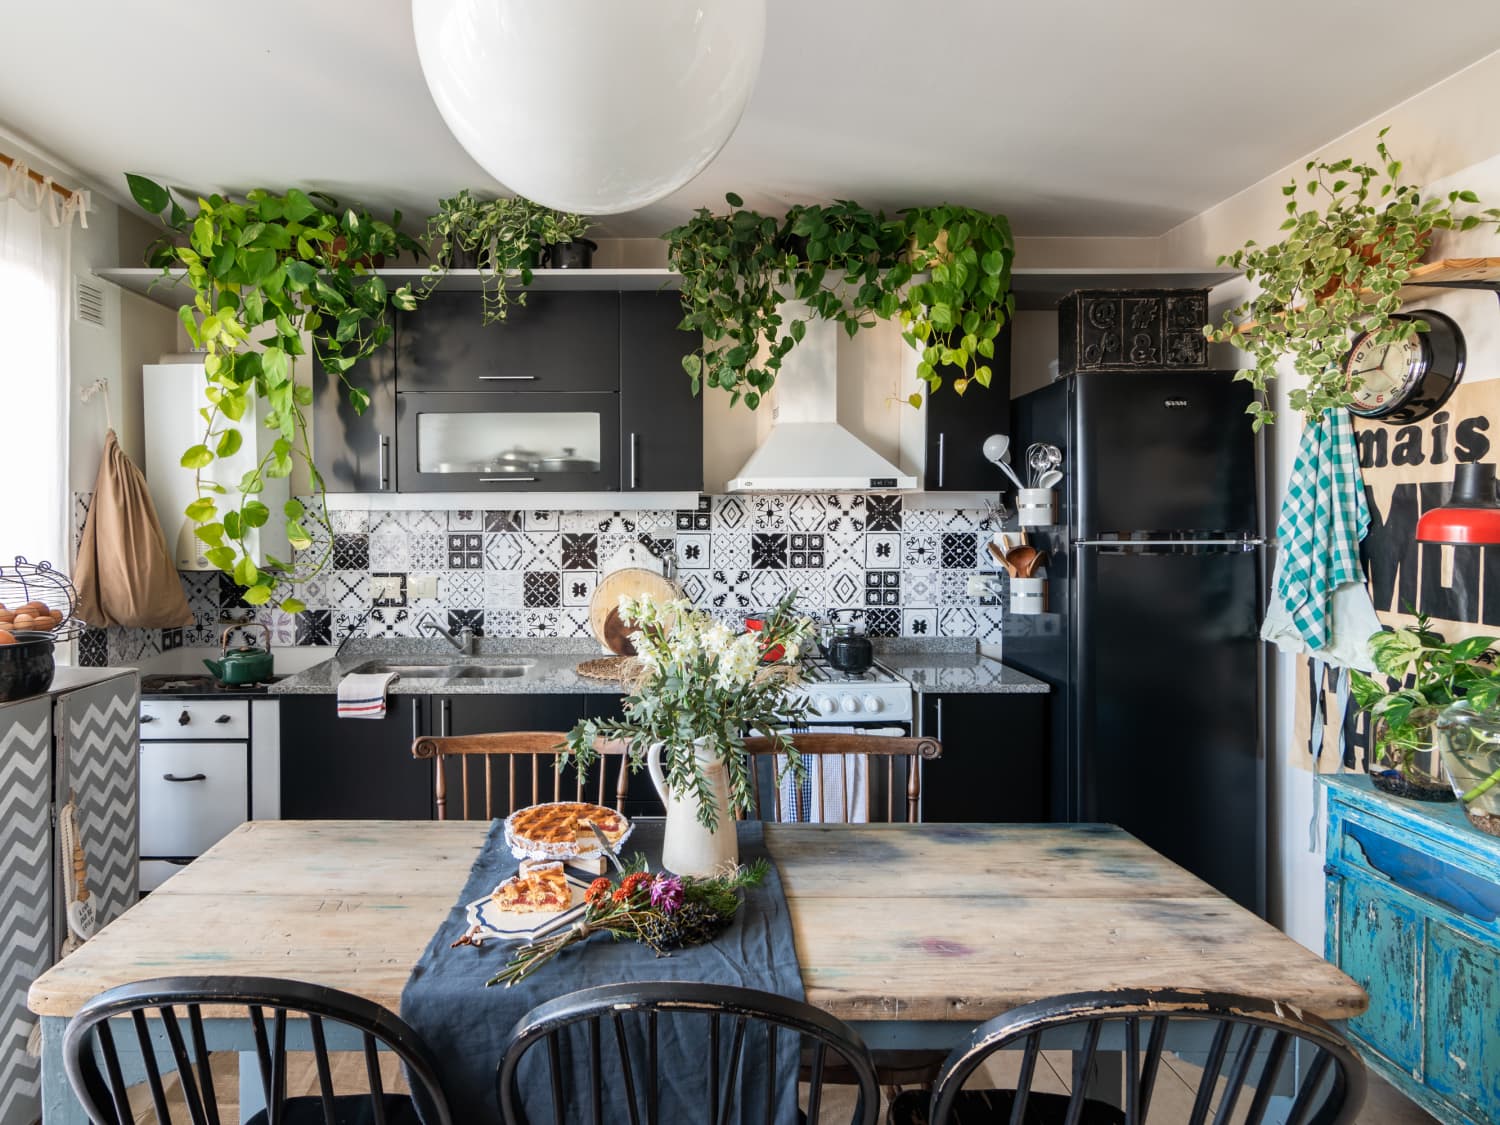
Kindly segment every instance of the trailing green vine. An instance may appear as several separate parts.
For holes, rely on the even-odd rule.
[[[312,388],[294,383],[294,366],[308,336],[319,369],[341,383],[357,413],[369,406],[369,393],[350,379],[351,368],[390,338],[389,309],[416,307],[409,286],[392,291],[371,269],[387,256],[421,248],[398,229],[399,212],[389,224],[320,193],[249,191],[242,202],[216,194],[198,200],[191,216],[167,188],[138,175],[126,176],[133,198],[149,213],[160,216],[169,232],[148,249],[147,262],[168,274],[180,270],[194,297],[179,308],[179,320],[195,347],[204,350],[205,396],[203,440],[183,452],[181,464],[196,472],[197,498],[185,509],[211,563],[241,584],[248,605],[268,605],[281,582],[298,583],[292,562],[267,555],[257,561],[246,544],[250,533],[276,519],[283,521],[290,546],[303,551],[313,544],[305,522],[310,519],[328,528],[325,504],[312,511],[292,498],[276,514],[259,498],[268,479],[289,477],[298,458],[307,466],[315,495],[325,496],[323,478],[311,458],[306,409],[312,402]],[[255,424],[257,399],[266,403],[265,426],[277,434],[268,451],[232,488],[204,475],[214,461],[232,456],[243,446],[242,424]],[[285,612],[300,612],[304,603],[289,594],[278,601]]]

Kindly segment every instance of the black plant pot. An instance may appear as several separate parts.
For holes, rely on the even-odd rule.
[[[1372,771],[1370,775],[1374,787],[1393,796],[1414,800],[1440,803],[1454,801],[1456,797],[1451,786],[1428,779],[1410,777],[1398,769]]]
[[[41,694],[47,690],[54,676],[54,644],[51,638],[39,637],[33,639],[19,640],[13,644],[0,646],[0,702],[8,702]]]
[[[592,254],[598,247],[594,241],[585,238],[563,243],[552,244],[548,249],[548,259],[551,269],[590,269],[592,264]]]
[[[474,269],[478,267],[478,249],[454,246],[450,253],[448,264],[450,269]]]

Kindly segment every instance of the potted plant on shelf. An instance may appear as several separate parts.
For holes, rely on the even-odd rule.
[[[791,700],[800,646],[811,632],[812,622],[795,614],[791,594],[763,621],[761,630],[733,634],[728,627],[682,600],[659,605],[650,599],[621,599],[621,619],[638,628],[631,638],[642,669],[623,705],[623,719],[585,719],[567,735],[566,754],[576,757],[580,775],[598,760],[595,737],[627,742],[632,769],[646,764],[667,810],[662,865],[680,875],[709,875],[736,861],[738,853],[733,810],[749,810],[754,802],[743,736],[750,730],[775,738],[791,769],[801,771],[801,761],[783,731],[806,720],[806,704]],[[782,650],[775,661],[768,658],[778,646]]]
[[[478,268],[483,276],[482,318],[485,324],[504,322],[512,299],[518,304],[525,304],[525,288],[533,281],[533,270],[541,265],[553,248],[576,260],[578,242],[593,244],[582,238],[591,224],[581,215],[557,211],[521,197],[480,201],[467,188],[456,195],[439,201],[439,210],[427,220],[427,238],[434,251],[425,291],[430,292],[452,268]],[[512,289],[509,274],[514,270],[520,288]]]
[[[275,519],[285,520],[288,541],[300,551],[313,545],[305,520],[328,524],[322,505],[311,511],[294,498],[275,514],[258,498],[266,478],[289,476],[297,459],[307,464],[314,492],[323,496],[323,481],[309,451],[306,409],[312,401],[312,388],[295,383],[293,367],[307,337],[322,374],[341,381],[353,406],[361,413],[369,403],[369,393],[349,379],[352,367],[390,338],[389,308],[415,308],[416,299],[408,286],[393,291],[368,266],[377,256],[421,249],[399,230],[399,212],[387,223],[358,208],[344,208],[322,193],[249,191],[242,201],[216,194],[199,199],[192,215],[166,188],[142,176],[126,176],[133,199],[149,213],[160,216],[169,233],[148,248],[147,262],[166,273],[180,272],[193,298],[179,309],[179,320],[195,347],[203,349],[206,381],[203,440],[184,452],[180,463],[197,472],[197,497],[186,509],[211,563],[237,580],[249,605],[267,605],[282,582],[304,580],[326,563],[326,556],[295,580],[290,560],[252,557],[246,546],[246,533]],[[243,419],[254,421],[257,398],[267,403],[266,425],[278,433],[270,451],[232,490],[205,477],[201,470],[241,448]],[[289,613],[305,608],[296,596],[283,596],[278,604]]]
[[[1497,673],[1490,647],[1498,638],[1478,636],[1451,643],[1430,628],[1430,618],[1419,614],[1416,625],[1373,634],[1369,648],[1377,670],[1390,680],[1384,684],[1361,672],[1352,672],[1352,691],[1357,705],[1369,714],[1374,727],[1371,778],[1376,787],[1399,796],[1432,801],[1452,801],[1455,795],[1440,777],[1433,726],[1443,708],[1479,690],[1494,692]]]
[[[1241,270],[1260,287],[1256,295],[1226,312],[1221,325],[1204,329],[1211,342],[1232,344],[1250,354],[1253,364],[1238,374],[1260,393],[1248,409],[1256,430],[1276,419],[1265,399],[1278,362],[1287,356],[1306,383],[1289,392],[1290,406],[1313,422],[1327,409],[1349,406],[1355,388],[1342,370],[1351,335],[1373,331],[1376,348],[1408,339],[1420,329],[1417,322],[1390,319],[1401,303],[1399,292],[1426,251],[1434,229],[1468,229],[1500,218],[1500,211],[1460,214],[1462,207],[1480,202],[1473,191],[1459,190],[1424,198],[1418,186],[1401,182],[1402,165],[1388,150],[1382,129],[1376,147],[1380,166],[1344,160],[1307,162],[1305,182],[1295,178],[1282,188],[1287,216],[1281,241],[1263,246],[1251,239],[1240,249],[1220,257],[1217,263]]]

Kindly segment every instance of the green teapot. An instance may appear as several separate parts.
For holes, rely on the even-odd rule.
[[[270,650],[270,634],[268,626],[262,623],[251,622],[231,626],[224,631],[221,640],[222,651],[220,660],[204,660],[205,665],[223,686],[236,686],[254,684],[268,679],[273,675],[274,658]],[[237,630],[247,630],[256,628],[263,630],[265,634],[265,647],[259,647],[248,642],[233,650],[228,648],[229,637]]]

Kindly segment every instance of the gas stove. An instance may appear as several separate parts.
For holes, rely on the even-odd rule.
[[[838,671],[820,657],[807,657],[801,664],[801,684],[794,691],[794,698],[804,698],[810,703],[813,723],[819,725],[838,724],[909,723],[913,713],[911,685],[878,661],[865,672],[854,674]]]
[[[143,675],[141,679],[141,691],[142,695],[181,697],[187,696],[264,695],[268,693],[269,684],[283,677],[277,676],[259,683],[244,685],[224,685],[211,675],[204,673],[162,673]]]

